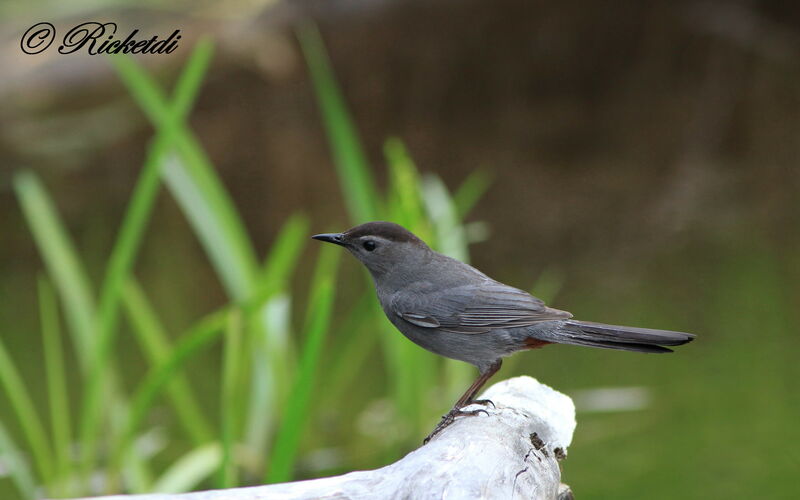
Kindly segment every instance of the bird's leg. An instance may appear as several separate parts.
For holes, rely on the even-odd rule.
[[[454,405],[453,409],[459,409],[465,406],[476,403],[481,404],[491,403],[493,407],[495,405],[489,400],[475,400],[474,398],[485,384],[500,368],[503,360],[499,359],[489,367],[487,370],[479,375],[479,376],[465,392]]]
[[[491,404],[494,408],[494,403],[489,400],[475,400],[474,398],[487,381],[501,368],[502,360],[499,359],[485,371],[481,373],[478,377],[459,399],[454,405],[452,409],[445,415],[430,434],[424,439],[423,444],[427,444],[431,438],[453,423],[456,416],[463,416],[476,415],[484,412],[488,417],[488,412],[482,409],[467,411],[461,409],[471,404]]]

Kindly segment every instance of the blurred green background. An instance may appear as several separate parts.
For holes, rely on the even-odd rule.
[[[0,103],[0,498],[60,497],[117,492],[180,491],[317,477],[384,465],[415,448],[474,375],[471,367],[437,358],[405,340],[381,315],[367,275],[352,258],[307,240],[310,234],[343,229],[367,220],[388,219],[406,225],[438,248],[583,319],[695,332],[699,339],[670,356],[656,356],[559,346],[513,356],[494,379],[529,374],[576,399],[578,426],[562,474],[579,498],[794,498],[796,491],[800,369],[793,358],[800,347],[800,173],[800,8],[790,2],[620,2],[616,3],[497,1],[290,2],[258,1],[217,3],[1,3]],[[62,32],[84,21],[116,21],[122,34],[166,35],[179,28],[184,36],[177,52],[140,58],[20,53],[19,36],[44,18]]]

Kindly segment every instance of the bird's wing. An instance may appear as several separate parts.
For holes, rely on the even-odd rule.
[[[573,317],[570,313],[548,307],[540,300],[521,290],[488,280],[483,283],[451,288],[436,292],[420,292],[415,290],[399,291],[393,295],[390,304],[392,311],[405,321],[424,328],[433,328],[454,333],[473,334],[485,333],[494,329],[523,327],[544,321],[567,319]]]

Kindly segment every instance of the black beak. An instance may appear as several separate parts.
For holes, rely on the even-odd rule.
[[[344,245],[343,238],[343,233],[327,233],[323,234],[318,234],[311,237],[314,239],[339,245]]]

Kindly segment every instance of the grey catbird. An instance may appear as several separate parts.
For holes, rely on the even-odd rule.
[[[681,345],[692,340],[695,335],[679,332],[609,325],[573,320],[569,312],[547,307],[542,301],[523,291],[495,281],[471,266],[431,250],[423,241],[401,226],[390,222],[368,222],[341,233],[314,235],[315,239],[343,246],[368,268],[373,278],[380,303],[388,319],[411,341],[436,354],[470,363],[477,367],[480,374],[427,438],[425,442],[452,422],[456,416],[476,414],[484,410],[462,411],[466,405],[492,403],[473,399],[488,379],[500,369],[502,358],[519,351],[533,349],[554,343],[653,353],[671,352],[666,346]]]

